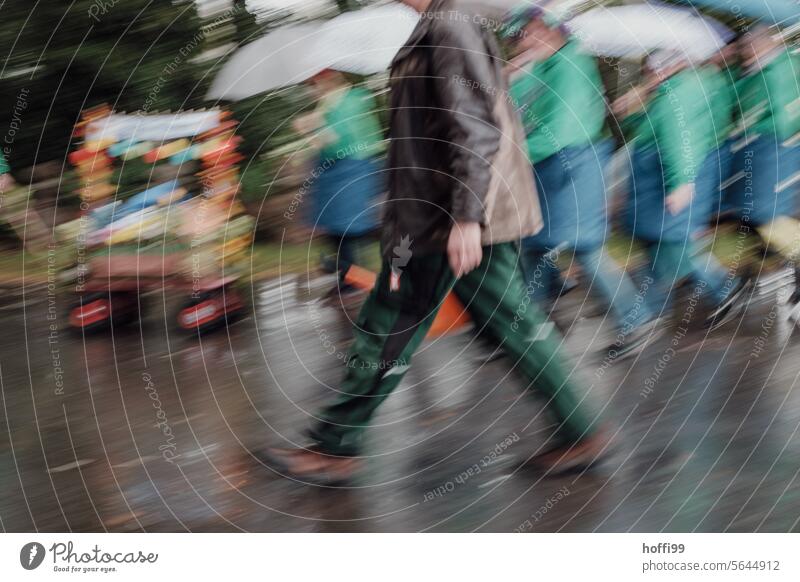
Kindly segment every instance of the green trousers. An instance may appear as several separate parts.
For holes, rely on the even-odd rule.
[[[398,385],[409,367],[413,354],[423,341],[444,298],[453,289],[469,312],[478,332],[500,344],[510,363],[524,378],[529,388],[533,385],[548,401],[549,408],[560,423],[556,435],[565,442],[575,442],[591,433],[596,420],[585,394],[579,393],[559,354],[560,337],[545,315],[532,304],[525,289],[516,244],[506,243],[485,247],[480,267],[456,281],[445,254],[411,258],[400,274],[399,284],[392,290],[390,262],[385,262],[375,287],[362,308],[355,327],[355,339],[348,355],[346,376],[341,385],[339,398],[319,415],[320,421],[310,432],[322,451],[332,454],[350,456],[359,454],[362,435],[377,408]]]

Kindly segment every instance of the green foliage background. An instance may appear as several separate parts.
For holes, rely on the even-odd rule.
[[[0,54],[5,55],[0,82],[0,100],[13,105],[24,88],[28,90],[27,105],[8,157],[13,170],[50,160],[62,160],[68,151],[71,131],[83,108],[108,102],[119,110],[139,110],[149,103],[149,110],[196,107],[202,104],[202,93],[196,86],[201,70],[189,59],[201,50],[200,23],[194,2],[158,2],[150,0],[126,0],[115,4],[86,0],[77,0],[69,4],[62,2],[5,2],[0,10]],[[10,107],[0,108],[0,131],[9,125],[14,110]],[[171,74],[164,75],[164,69],[177,58],[180,62]],[[97,6],[108,6],[104,14]]]
[[[92,0],[23,2],[19,0],[0,3],[0,97],[0,133],[13,173],[43,162],[56,161],[68,170],[66,156],[72,148],[71,135],[83,109],[106,102],[118,111],[174,111],[208,106],[203,97],[215,73],[235,50],[292,17],[283,11],[261,20],[247,10],[245,0],[234,0],[230,8],[202,19],[193,0]],[[259,96],[228,105],[241,124],[239,131],[244,140],[241,150],[248,159],[243,165],[244,198],[257,199],[265,194],[270,172],[265,153],[292,140],[290,116],[308,106],[304,90],[292,87],[276,97]],[[133,163],[115,176],[126,187],[134,186],[149,173]],[[13,119],[18,129],[10,134]]]

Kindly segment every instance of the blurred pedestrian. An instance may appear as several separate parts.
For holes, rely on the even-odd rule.
[[[761,24],[747,32],[739,42],[744,75],[737,87],[739,106],[741,111],[735,137],[730,194],[743,225],[754,228],[769,248],[779,253],[795,266],[796,278],[800,282],[797,265],[800,254],[800,224],[794,217],[797,210],[797,196],[800,191],[800,80],[800,62],[783,43],[777,31]],[[800,293],[795,293],[794,301],[800,300]]]
[[[733,159],[733,148],[736,140],[733,136],[735,124],[738,97],[737,86],[741,73],[738,44],[735,40],[719,51],[702,66],[699,72],[704,84],[705,102],[711,113],[713,124],[713,138],[712,151],[700,171],[709,173],[699,181],[708,186],[705,192],[698,194],[708,208],[707,212],[712,219],[723,215],[731,209],[731,202],[725,193],[731,179]]]
[[[564,250],[571,250],[589,281],[590,290],[609,308],[617,331],[617,339],[608,349],[614,358],[633,354],[642,348],[654,331],[655,320],[651,311],[637,296],[637,290],[630,278],[611,258],[605,250],[605,244],[610,232],[606,210],[607,206],[605,172],[613,152],[613,143],[605,123],[607,109],[598,65],[595,58],[583,51],[577,39],[571,38],[565,28],[534,6],[515,11],[505,26],[506,35],[512,39],[514,57],[509,68],[512,76],[511,95],[521,115],[526,133],[528,155],[533,166],[545,226],[541,231],[523,241],[523,255],[529,293],[547,308],[559,295],[559,269],[554,259]]]
[[[647,60],[648,75],[643,85],[644,90],[623,98],[614,107],[615,113],[622,117],[631,153],[630,199],[625,209],[625,224],[647,249],[649,274],[662,293],[649,291],[647,295],[651,308],[661,313],[672,304],[673,288],[687,279],[694,285],[694,295],[707,299],[713,306],[706,320],[708,327],[721,324],[727,314],[744,295],[744,282],[733,274],[729,275],[710,252],[701,252],[695,240],[699,231],[707,226],[709,206],[697,192],[707,193],[711,173],[701,171],[714,149],[714,122],[709,108],[702,76],[680,53],[663,51],[651,55]]]
[[[10,173],[10,168],[1,151],[0,154],[0,195],[3,195],[17,184]]]
[[[31,189],[23,185],[18,184],[10,172],[10,167],[0,151],[0,221],[8,224],[16,234],[26,249],[31,255],[34,262],[44,260],[43,252],[47,243],[50,233],[42,221],[31,198]]]
[[[361,261],[360,252],[372,240],[371,236],[378,227],[379,198],[386,188],[383,164],[380,158],[384,150],[382,130],[373,96],[367,89],[351,85],[342,73],[328,69],[313,77],[308,83],[317,100],[317,106],[311,114],[299,118],[295,125],[297,130],[308,135],[308,140],[316,152],[311,173],[312,219],[314,229],[321,231],[335,250],[336,258],[324,267],[343,273],[350,265]]]
[[[544,470],[558,471],[590,464],[608,447],[607,435],[596,427],[598,421],[581,386],[577,385],[559,351],[560,340],[543,314],[528,301],[519,264],[518,240],[541,229],[541,219],[518,117],[510,104],[495,38],[472,14],[462,12],[453,0],[404,0],[423,14],[414,32],[394,60],[391,73],[391,110],[389,168],[389,194],[383,230],[384,267],[358,319],[345,377],[336,402],[322,411],[311,435],[315,444],[303,450],[269,449],[268,458],[290,476],[322,483],[347,479],[358,466],[362,435],[382,402],[396,388],[409,368],[411,357],[426,336],[444,296],[453,288],[469,311],[476,328],[500,343],[527,385],[536,387],[545,397],[558,423],[556,448],[536,458]]]

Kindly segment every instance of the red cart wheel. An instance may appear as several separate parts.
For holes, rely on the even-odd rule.
[[[80,297],[77,301],[71,308],[69,312],[69,322],[71,327],[88,332],[100,331],[110,327],[111,309],[111,304],[108,295],[94,294]]]
[[[98,293],[85,295],[79,298],[69,311],[69,323],[72,328],[86,332],[95,332],[109,329],[112,324],[116,327],[123,326],[136,320],[138,316],[138,295],[134,292],[114,292],[112,293]]]
[[[185,331],[195,333],[206,333],[220,328],[234,321],[242,314],[244,305],[241,295],[236,289],[230,287],[203,293],[188,300],[179,311],[177,320],[179,328]]]

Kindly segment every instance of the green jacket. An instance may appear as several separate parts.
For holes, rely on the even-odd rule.
[[[721,147],[733,131],[735,124],[735,110],[737,110],[737,90],[736,83],[739,77],[739,70],[737,66],[721,69],[713,65],[709,65],[699,70],[706,92],[706,104],[710,111],[713,123],[713,133],[715,141],[715,147]]]
[[[0,153],[0,175],[7,173],[10,171],[10,167],[8,165],[6,160],[1,152]]]
[[[335,159],[348,158],[363,159],[374,156],[380,152],[383,146],[383,136],[381,126],[376,114],[374,100],[369,91],[359,87],[352,87],[347,90],[338,101],[323,114],[326,128],[330,129],[335,135],[334,141],[325,145],[322,149],[321,153],[324,158]]]
[[[633,115],[622,124],[633,148],[657,147],[660,155],[666,190],[670,192],[679,186],[694,182],[704,160],[715,146],[714,122],[707,101],[707,80],[702,72],[691,68],[679,72],[662,83],[655,91],[644,111]]]
[[[590,144],[602,135],[606,111],[603,86],[596,60],[592,56],[582,52],[577,41],[571,40],[547,60],[534,64],[515,79],[510,88],[510,96],[521,115],[526,134],[529,157],[532,163],[538,163],[566,147]]]
[[[739,132],[747,131],[748,135],[763,134],[773,134],[783,141],[800,132],[800,62],[785,49],[762,69],[745,75],[738,86],[741,109]]]

